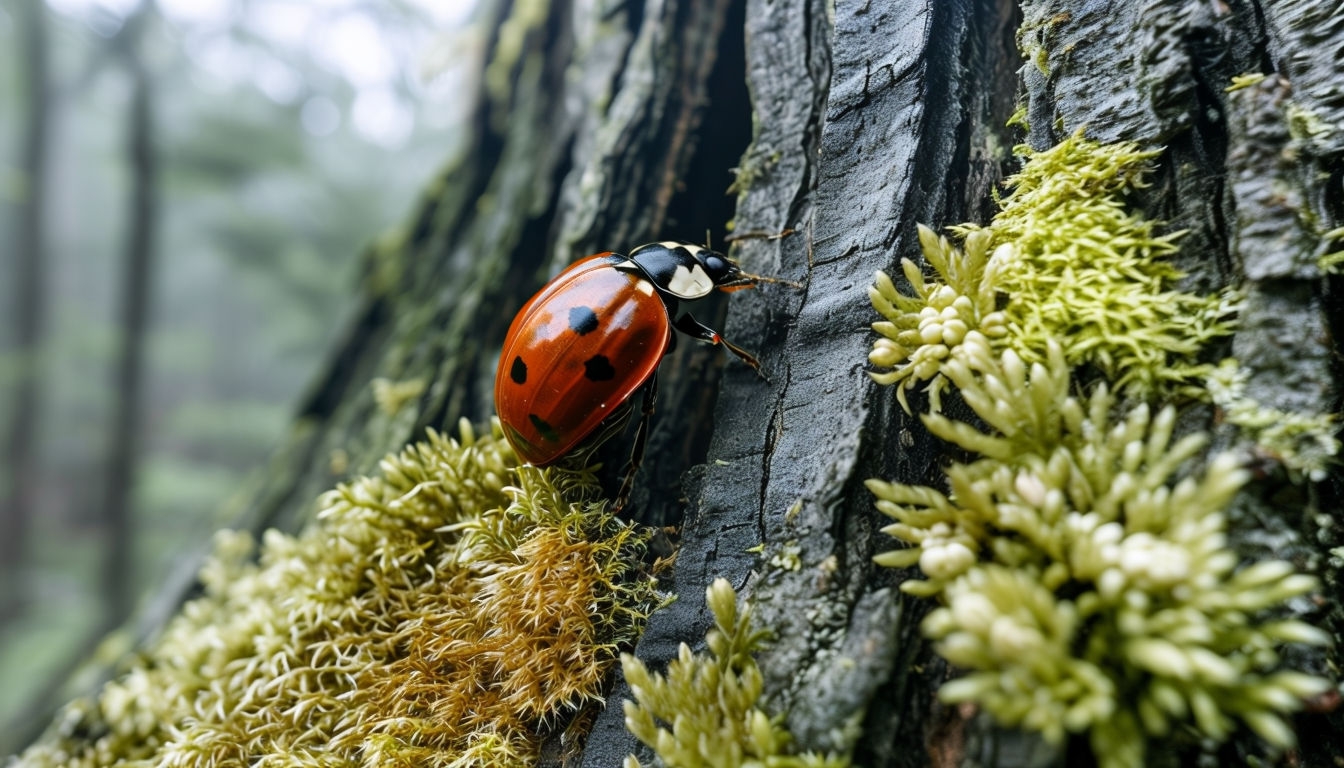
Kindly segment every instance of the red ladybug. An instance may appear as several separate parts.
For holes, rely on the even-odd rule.
[[[522,460],[544,467],[572,454],[584,454],[625,425],[634,393],[645,389],[645,423],[651,410],[658,366],[673,344],[672,328],[697,339],[723,345],[759,373],[761,368],[753,356],[685,313],[678,315],[679,301],[701,299],[716,290],[733,291],[776,279],[746,274],[732,260],[707,249],[683,242],[662,242],[639,246],[627,256],[606,251],[577,261],[540,290],[517,314],[505,339],[496,376],[495,399],[504,434]],[[638,462],[645,430],[642,422],[626,484]]]

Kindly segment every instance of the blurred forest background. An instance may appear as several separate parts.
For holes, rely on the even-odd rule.
[[[452,155],[464,78],[457,54],[472,43],[466,0],[0,0],[0,756],[13,750],[26,707],[82,658],[181,562],[230,521],[231,504],[289,421],[290,413],[350,310],[363,248],[399,222],[416,192]]]

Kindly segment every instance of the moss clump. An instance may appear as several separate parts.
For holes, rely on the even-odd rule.
[[[384,378],[375,378],[371,383],[374,400],[383,414],[389,417],[395,416],[404,406],[422,395],[427,386],[425,379],[417,377],[403,381],[395,381]]]
[[[751,629],[751,608],[738,609],[735,592],[726,580],[717,578],[707,590],[707,601],[715,618],[715,627],[706,636],[709,654],[696,655],[684,644],[663,675],[651,673],[634,655],[622,655],[622,666],[636,701],[625,701],[626,727],[657,754],[658,764],[670,768],[706,768],[724,766],[754,768],[844,768],[850,764],[846,758],[812,754],[792,755],[787,751],[792,738],[777,717],[771,718],[757,706],[762,690],[762,675],[751,654],[763,647],[770,633]],[[632,755],[626,758],[625,768],[639,768],[640,762]]]
[[[1179,233],[1156,235],[1156,224],[1128,210],[1125,197],[1143,186],[1154,152],[1141,151],[1132,143],[1102,145],[1078,134],[1040,153],[1020,146],[1017,151],[1026,159],[1023,169],[1007,181],[1011,189],[989,227],[963,225],[952,230],[966,240],[962,250],[921,231],[921,249],[938,278],[928,281],[908,259],[902,265],[916,295],[902,295],[883,274],[870,294],[875,307],[887,320],[874,326],[881,335],[870,358],[879,371],[872,375],[881,382],[899,384],[898,396],[905,405],[904,391],[919,382],[933,380],[932,395],[940,393],[940,361],[956,353],[961,330],[980,330],[998,350],[1012,349],[1028,363],[1043,361],[1048,341],[1060,343],[1068,365],[1093,364],[1123,395],[1143,398],[1176,394],[1198,397],[1208,368],[1196,359],[1207,341],[1231,333],[1235,294],[1201,296],[1173,289],[1183,274],[1165,258],[1176,252]]]
[[[1295,740],[1283,716],[1331,685],[1326,680],[1278,668],[1283,643],[1324,644],[1328,635],[1300,621],[1275,618],[1288,601],[1316,588],[1315,580],[1276,560],[1241,567],[1227,544],[1225,511],[1248,478],[1230,453],[1211,457],[1202,473],[1186,474],[1185,465],[1205,451],[1203,434],[1174,439],[1174,408],[1122,407],[1119,396],[1141,401],[1179,396],[1210,399],[1297,472],[1316,477],[1338,450],[1330,419],[1271,412],[1244,397],[1244,381],[1232,363],[1215,370],[1198,359],[1208,342],[1233,331],[1236,294],[1198,296],[1173,289],[1183,276],[1168,260],[1179,234],[1157,235],[1154,224],[1127,210],[1126,197],[1143,184],[1153,154],[1126,143],[1105,146],[1076,135],[1043,153],[1020,149],[1027,161],[989,227],[954,226],[961,248],[921,227],[919,243],[936,277],[930,280],[907,259],[902,265],[913,294],[903,294],[881,273],[869,296],[883,317],[870,359],[878,382],[895,385],[908,413],[906,390],[922,383],[931,394],[927,429],[975,457],[946,469],[949,491],[869,480],[880,510],[897,521],[883,530],[914,546],[875,557],[887,566],[919,566],[927,579],[906,581],[902,590],[942,601],[922,627],[943,656],[969,673],[940,690],[945,702],[975,701],[1004,724],[1032,729],[1057,742],[1068,732],[1087,733],[1103,768],[1143,766],[1147,741],[1183,728],[1221,742],[1240,721],[1279,748]],[[955,387],[985,428],[939,416],[941,393]],[[1088,365],[1108,381],[1084,398],[1071,390],[1072,368]]]
[[[95,699],[68,708],[57,738],[27,751],[20,766],[412,765],[417,766],[511,766],[535,761],[541,741],[585,703],[599,699],[602,680],[621,648],[636,637],[656,600],[651,580],[638,572],[644,536],[612,518],[598,501],[591,476],[522,468],[499,433],[478,438],[464,422],[459,441],[435,435],[383,460],[380,474],[343,485],[323,496],[319,518],[296,537],[268,532],[256,563],[246,535],[221,533],[217,552],[202,573],[206,596],[187,604],[154,647]]]
[[[1309,480],[1317,483],[1325,480],[1330,466],[1335,463],[1341,446],[1337,434],[1339,426],[1335,415],[1294,412],[1267,407],[1244,394],[1249,376],[1233,359],[1227,359],[1211,372],[1207,385],[1212,401],[1221,409],[1223,420],[1237,427],[1262,450],[1284,466],[1294,481]]]
[[[935,414],[922,417],[930,432],[980,457],[946,469],[951,494],[921,486],[868,481],[882,512],[898,521],[883,530],[917,547],[880,554],[877,562],[892,566],[919,565],[929,580],[905,582],[904,591],[940,598],[945,605],[928,616],[923,628],[943,656],[969,674],[944,686],[939,695],[947,702],[975,701],[1004,724],[1037,730],[1053,742],[1070,732],[1087,732],[1103,768],[1142,766],[1147,738],[1165,736],[1182,722],[1215,741],[1227,738],[1238,719],[1275,746],[1291,746],[1295,736],[1281,716],[1331,685],[1323,679],[1276,669],[1283,643],[1324,644],[1328,635],[1300,621],[1271,618],[1286,600],[1312,591],[1317,583],[1285,562],[1266,561],[1242,568],[1226,541],[1226,507],[1248,478],[1229,453],[1212,457],[1203,473],[1181,476],[1182,467],[1205,447],[1204,435],[1173,439],[1175,411],[1139,405],[1118,416],[1116,399],[1101,385],[1086,399],[1070,394],[1069,370],[1061,345],[1049,343],[1045,362],[1028,365],[1011,349],[996,357],[988,338],[972,332],[942,371],[988,431]]]
[[[986,229],[967,234],[964,251],[959,251],[947,240],[922,225],[917,228],[924,257],[942,281],[927,281],[918,267],[909,259],[901,260],[904,274],[915,295],[903,295],[885,273],[879,271],[869,293],[873,306],[887,319],[873,324],[880,336],[868,358],[875,367],[888,370],[870,374],[879,384],[898,384],[897,397],[906,411],[910,412],[905,390],[913,383],[927,381],[933,410],[940,410],[940,397],[947,379],[940,375],[941,367],[972,330],[992,339],[1004,339],[1008,332],[1006,315],[997,309],[997,269],[1004,259],[996,259],[995,269],[990,270],[989,246],[993,236]]]

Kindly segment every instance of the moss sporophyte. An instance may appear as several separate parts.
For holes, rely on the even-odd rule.
[[[641,565],[645,534],[609,516],[591,475],[523,467],[498,432],[478,437],[465,422],[456,441],[437,434],[383,459],[379,474],[341,485],[321,498],[319,518],[297,536],[267,532],[256,558],[250,536],[224,532],[202,576],[206,595],[187,604],[157,642],[95,698],[67,707],[57,737],[20,756],[19,766],[211,766],[244,765],[516,766],[535,762],[543,738],[566,727],[575,711],[599,700],[604,680],[660,599]]]
[[[880,565],[919,568],[925,578],[905,581],[902,590],[940,601],[922,626],[940,654],[965,672],[939,691],[946,702],[974,702],[1005,725],[1034,729],[1055,743],[1071,732],[1087,734],[1103,768],[1143,766],[1149,740],[1185,730],[1222,742],[1241,722],[1275,747],[1289,747],[1295,736],[1283,717],[1332,685],[1325,679],[1280,668],[1283,644],[1325,645],[1327,633],[1284,615],[1287,602],[1317,589],[1316,580],[1277,560],[1242,566],[1227,540],[1227,508],[1249,478],[1234,453],[1204,456],[1208,439],[1199,433],[1177,438],[1175,398],[1241,402],[1234,368],[1212,368],[1198,359],[1209,340],[1232,332],[1235,293],[1197,296],[1173,288],[1180,275],[1165,259],[1177,241],[1125,207],[1124,192],[1140,185],[1152,154],[1128,144],[1102,145],[1076,135],[1046,152],[1019,151],[1027,160],[990,226],[952,228],[962,247],[921,227],[920,242],[933,279],[905,259],[906,294],[881,273],[870,294],[882,320],[870,359],[880,383],[892,384],[908,412],[906,392],[921,384],[931,394],[925,427],[970,457],[946,467],[947,489],[869,480],[879,510],[896,521],[883,530],[911,546],[877,555]],[[1312,475],[1339,449],[1322,425],[1312,422],[1284,437]],[[973,425],[940,415],[940,396],[953,388],[981,422]],[[1079,365],[1101,374],[1102,381],[1081,392],[1071,378]],[[1209,377],[1224,384],[1211,393],[1202,386]]]

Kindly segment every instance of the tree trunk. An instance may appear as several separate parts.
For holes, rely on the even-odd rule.
[[[119,347],[115,372],[113,424],[109,439],[107,492],[103,521],[107,541],[102,583],[106,626],[112,629],[125,621],[134,603],[134,521],[131,513],[135,476],[140,453],[140,428],[147,329],[151,305],[155,242],[158,216],[157,193],[157,160],[155,152],[151,77],[141,56],[141,39],[152,16],[152,4],[146,1],[127,21],[120,34],[119,46],[123,63],[132,87],[127,119],[127,158],[131,179],[120,298]]]
[[[3,483],[0,487],[0,543],[0,627],[20,614],[26,594],[22,576],[30,523],[40,483],[38,472],[37,422],[42,406],[43,341],[46,316],[46,191],[49,167],[50,98],[48,76],[49,48],[44,4],[36,0],[18,4],[24,50],[25,87],[28,100],[23,138],[23,169],[24,198],[18,213],[16,247],[11,255],[15,278],[11,286],[13,350],[17,366],[5,445]]]
[[[653,616],[635,653],[658,669],[681,643],[704,647],[706,584],[725,577],[756,605],[756,620],[778,636],[761,658],[769,711],[782,713],[799,749],[852,752],[856,766],[1088,764],[1075,741],[1054,747],[1029,733],[998,728],[974,707],[940,705],[936,689],[956,673],[924,641],[919,623],[934,604],[897,589],[914,572],[877,567],[871,557],[893,547],[863,481],[873,477],[941,487],[943,466],[957,458],[864,373],[875,313],[865,292],[876,269],[899,275],[900,258],[920,259],[915,224],[988,223],[1000,181],[1017,167],[1008,150],[1021,136],[1006,123],[1021,103],[1033,148],[1046,149],[1081,129],[1088,137],[1157,149],[1155,184],[1129,202],[1135,209],[1184,230],[1179,262],[1195,290],[1242,284],[1246,297],[1232,351],[1247,364],[1253,397],[1276,407],[1320,414],[1335,407],[1332,282],[1317,265],[1344,216],[1344,106],[1339,89],[1344,19],[1312,5],[1048,2],[827,3],[820,0],[650,0],[599,12],[587,4],[483,4],[488,36],[469,146],[431,186],[406,228],[369,253],[362,307],[241,522],[246,528],[294,530],[311,515],[316,494],[345,477],[374,471],[376,460],[433,427],[489,417],[494,358],[513,312],[545,277],[580,255],[671,237],[691,240],[733,221],[737,257],[749,271],[803,280],[804,290],[773,286],[733,296],[723,335],[758,354],[770,381],[686,343],[664,367],[656,425],[631,506],[642,523],[681,525],[674,571],[662,584],[679,598]],[[1288,551],[1338,589],[1338,562],[1324,555],[1341,541],[1328,485],[1289,483],[1272,470],[1254,484],[1231,538],[1247,559]],[[585,744],[582,765],[606,768],[641,750],[621,722],[627,688],[618,679]],[[1284,761],[1323,767],[1340,758],[1341,717],[1326,700],[1297,722],[1303,746]],[[380,410],[369,382],[378,377],[427,385],[412,407]],[[186,581],[141,619],[142,633],[161,625],[191,588]],[[1339,636],[1339,606],[1323,597],[1317,606],[1292,606]],[[1228,92],[1234,75],[1268,73],[1259,86]],[[1157,747],[1151,764],[1177,764],[1193,755]],[[1187,427],[1209,427],[1207,407],[1183,415]],[[720,195],[736,168],[737,207]],[[1229,760],[1259,748],[1235,740]]]

